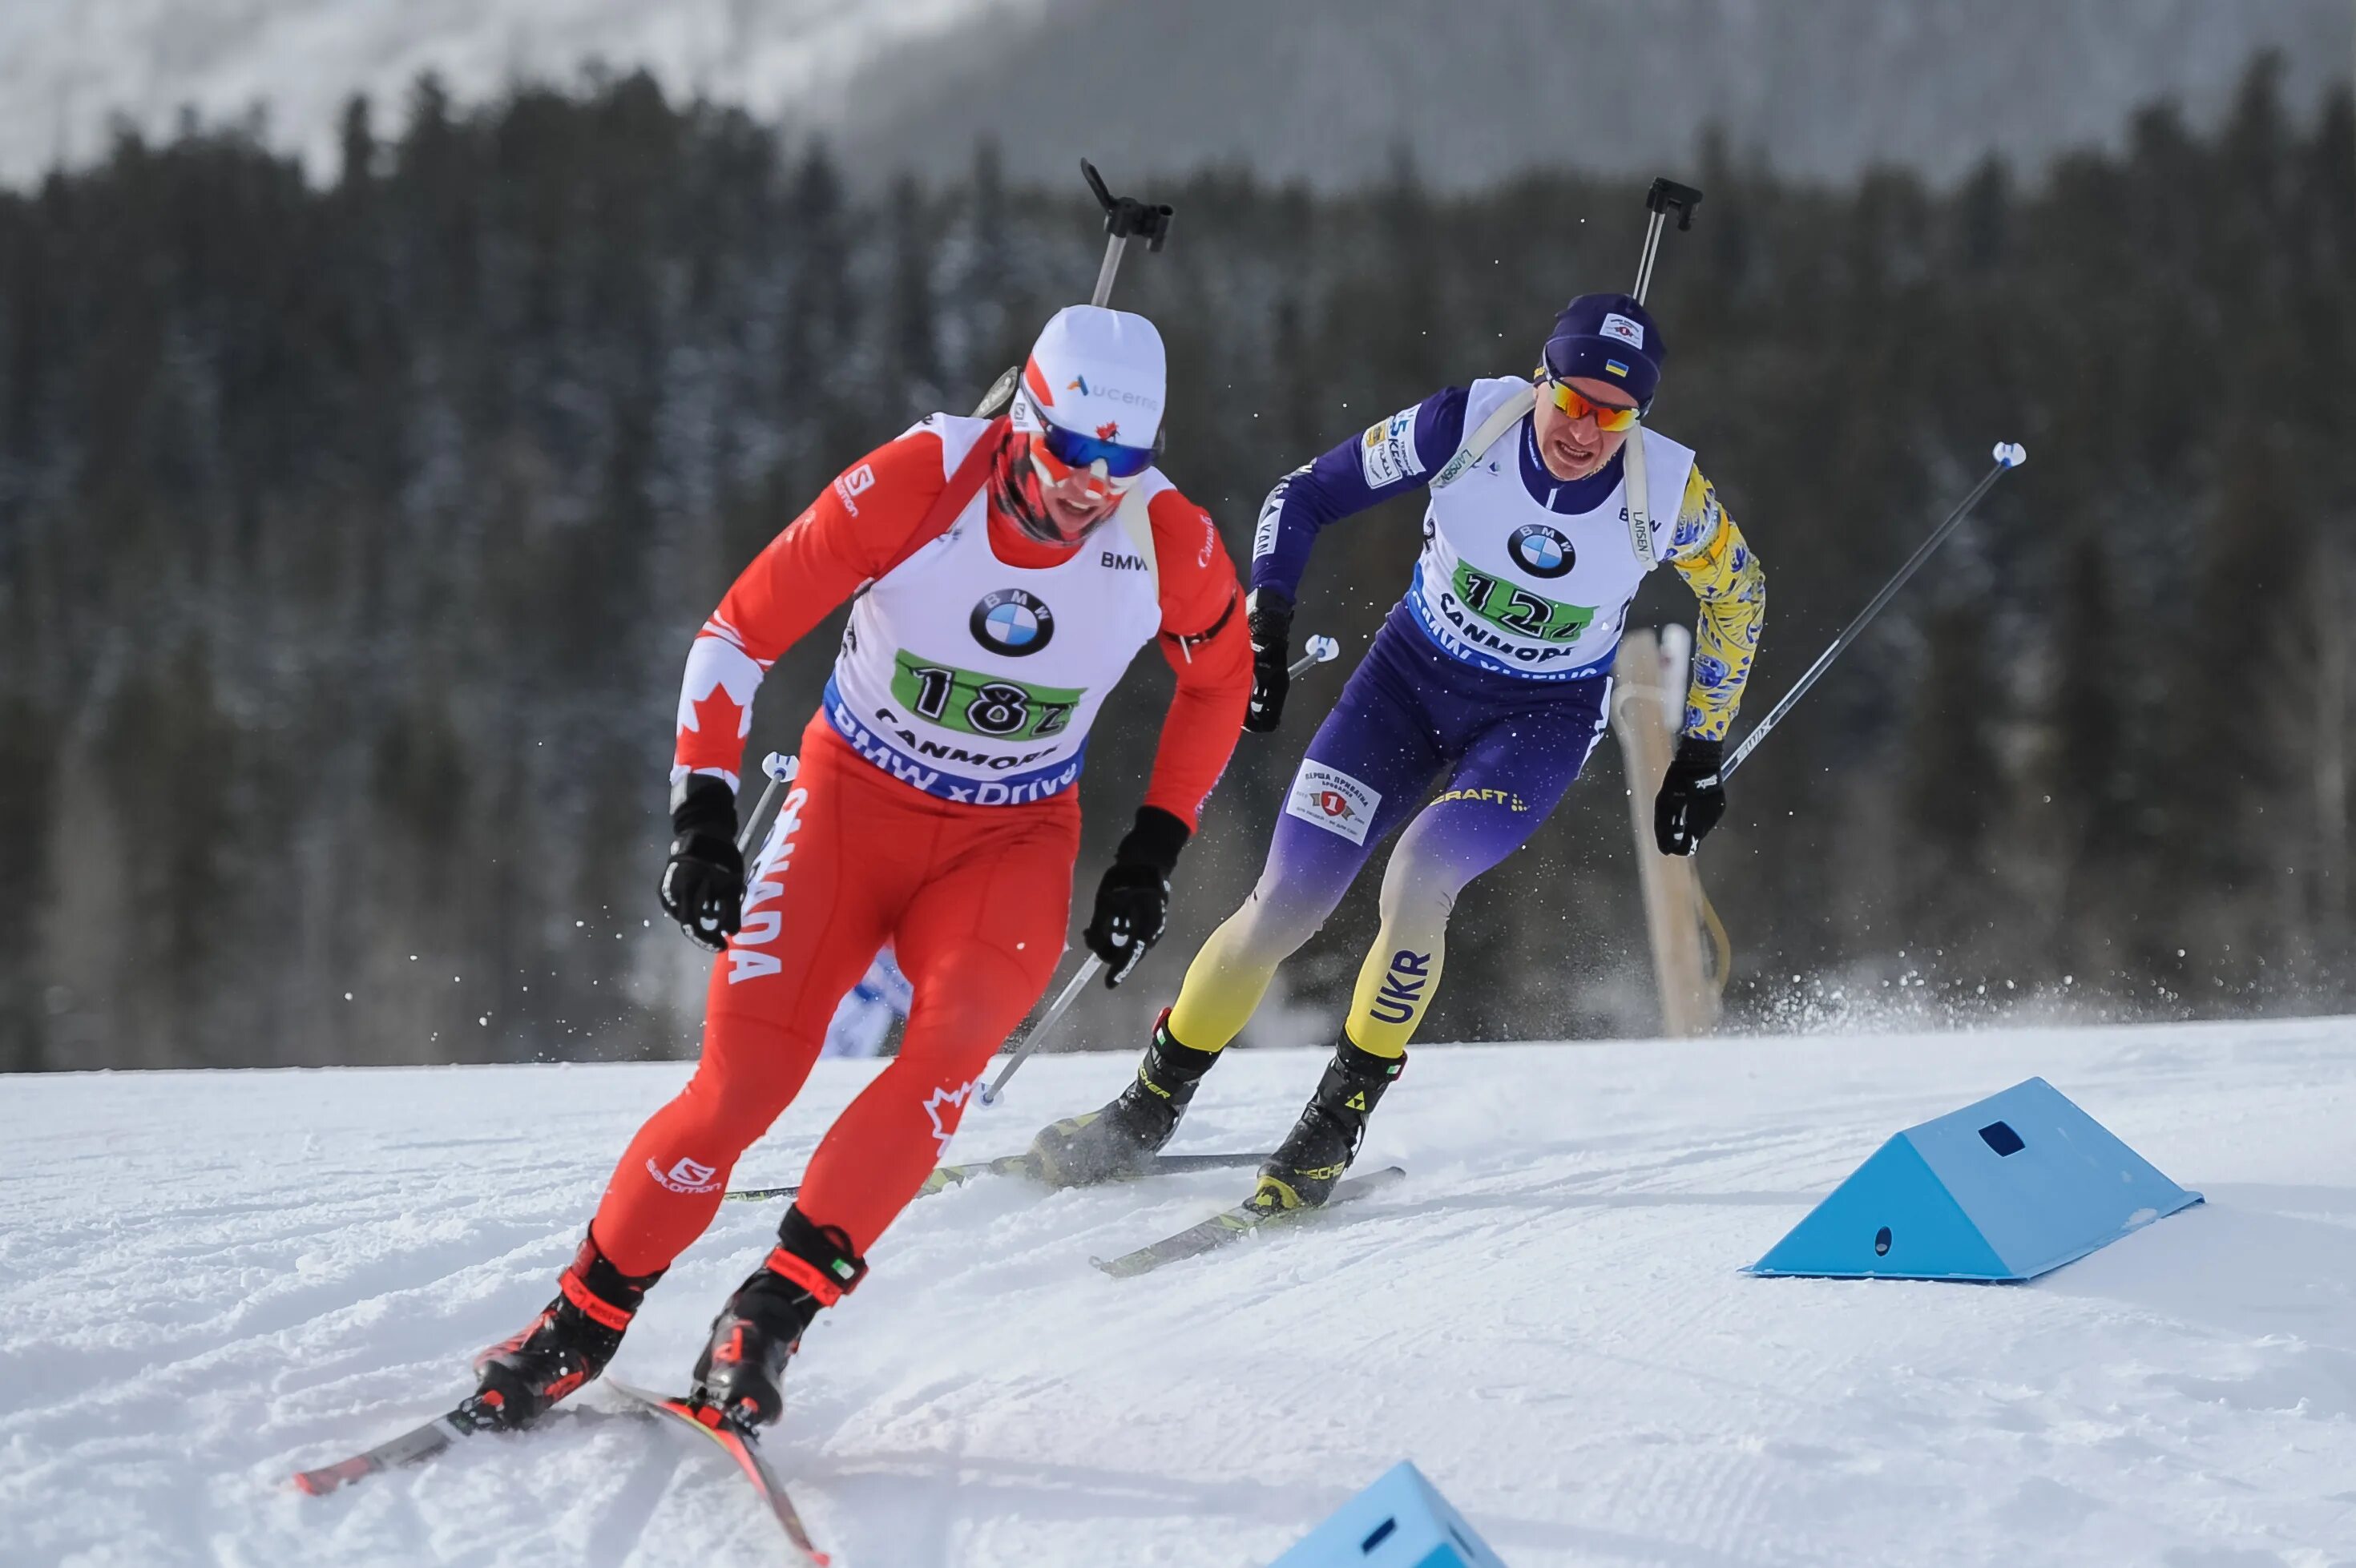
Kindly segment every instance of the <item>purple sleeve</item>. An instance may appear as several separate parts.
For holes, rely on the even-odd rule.
[[[1315,536],[1325,525],[1423,485],[1454,453],[1463,436],[1467,389],[1451,386],[1339,444],[1280,481],[1263,504],[1255,536],[1250,587],[1293,600]]]

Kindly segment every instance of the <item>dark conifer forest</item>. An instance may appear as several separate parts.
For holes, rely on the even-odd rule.
[[[735,571],[838,471],[930,409],[967,410],[1054,307],[1087,296],[1102,237],[1083,187],[1007,189],[984,147],[956,186],[851,190],[824,150],[629,77],[460,111],[426,81],[405,104],[351,107],[340,177],[324,189],[245,136],[198,128],[0,197],[0,1070],[671,1056],[693,1047],[705,963],[656,908],[674,705],[687,644]],[[1783,183],[1711,144],[1671,174],[1708,192],[1692,232],[1670,237],[1652,298],[1672,348],[1654,424],[1692,446],[1767,565],[1770,623],[1740,731],[1775,700],[2011,438],[2031,455],[1741,773],[1700,865],[1735,944],[1729,1028],[1827,1027],[1856,1019],[2210,1017],[2348,1007],[2356,518],[2356,123],[2345,89],[2292,118],[2264,59],[2213,131],[2151,108],[2121,144],[2027,172],[1990,163],[1949,189],[1892,172],[1837,190]],[[1528,368],[1553,312],[1573,293],[1628,286],[1643,223],[1642,184],[1560,174],[1462,198],[1427,192],[1404,156],[1385,187],[1330,199],[1218,171],[1151,192],[1178,209],[1168,250],[1128,261],[1116,301],[1154,316],[1172,349],[1167,472],[1214,512],[1240,561],[1261,496],[1288,469],[1442,384]],[[1655,1027],[1620,763],[1608,742],[1554,822],[1460,904],[1432,1040],[1642,1033]],[[1171,931],[1130,986],[1076,1012],[1068,1043],[1134,1046],[1200,940],[1251,885],[1287,779],[1340,676],[1303,678],[1281,732],[1246,738],[1180,870]],[[1313,558],[1298,623],[1359,649],[1408,580],[1419,517],[1398,505],[1329,529]],[[1136,803],[1169,679],[1145,655],[1092,746],[1084,898]],[[1330,1040],[1375,917],[1370,875],[1273,995],[1253,1040]],[[831,622],[770,676],[752,746],[790,747],[832,656]],[[1646,586],[1635,624],[1691,620],[1692,600],[1666,571]]]

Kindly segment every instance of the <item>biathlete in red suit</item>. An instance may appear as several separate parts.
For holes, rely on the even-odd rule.
[[[1237,741],[1251,685],[1251,653],[1235,572],[1209,517],[1151,466],[1166,388],[1162,342],[1143,316],[1083,305],[1058,313],[1033,348],[1011,418],[990,421],[936,414],[850,467],[744,571],[694,641],[686,667],[672,774],[675,836],[661,888],[666,912],[715,950],[700,1063],[686,1089],[648,1120],[624,1154],[555,1299],[522,1334],[477,1358],[477,1419],[497,1426],[525,1424],[604,1370],[648,1289],[712,1221],[737,1157],[795,1098],[819,1051],[833,1008],[888,941],[915,989],[902,1051],[826,1132],[769,1256],[726,1304],[695,1373],[697,1403],[748,1425],[776,1419],[784,1366],[811,1318],[858,1284],[868,1251],[933,1170],[991,1057],[1044,990],[1063,950],[1080,824],[1076,789],[1094,715],[1139,648],[1156,641],[1179,677],[1142,805],[1100,883],[1086,939],[1118,984],[1162,933],[1173,867]],[[859,593],[822,704],[803,733],[800,772],[747,876],[734,846],[736,791],[755,689],[779,654]]]

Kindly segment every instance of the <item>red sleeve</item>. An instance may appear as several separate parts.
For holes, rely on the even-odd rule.
[[[712,773],[736,788],[755,694],[773,662],[865,583],[900,558],[947,485],[941,435],[920,427],[877,449],[840,475],[814,503],[785,528],[740,575],[699,633],[689,652],[678,712],[672,781],[675,787],[692,773]]]
[[[1150,502],[1162,613],[1161,646],[1177,676],[1177,688],[1162,728],[1144,804],[1168,812],[1194,829],[1202,806],[1232,755],[1241,730],[1251,687],[1251,649],[1235,569],[1208,514],[1174,489],[1165,489]]]

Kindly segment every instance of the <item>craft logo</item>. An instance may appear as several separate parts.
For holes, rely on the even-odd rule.
[[[1517,565],[1534,576],[1542,579],[1560,578],[1572,571],[1576,562],[1576,550],[1564,534],[1547,524],[1529,524],[1516,530],[1508,540],[1508,553]]]
[[[969,617],[969,628],[977,642],[986,648],[1010,656],[1027,656],[1044,650],[1053,638],[1055,624],[1053,613],[1044,602],[1023,590],[1007,589],[986,595],[976,605]]]
[[[1430,804],[1433,806],[1451,802],[1479,803],[1503,805],[1515,813],[1525,813],[1529,809],[1526,804],[1517,794],[1500,788],[1479,787],[1452,789],[1435,795]]]
[[[1614,313],[1606,315],[1599,330],[1601,335],[1619,339],[1640,350],[1644,347],[1644,332],[1642,325],[1622,315]]]
[[[1305,759],[1297,775],[1287,803],[1286,812],[1358,845],[1365,844],[1382,795],[1365,784],[1336,769]]]

